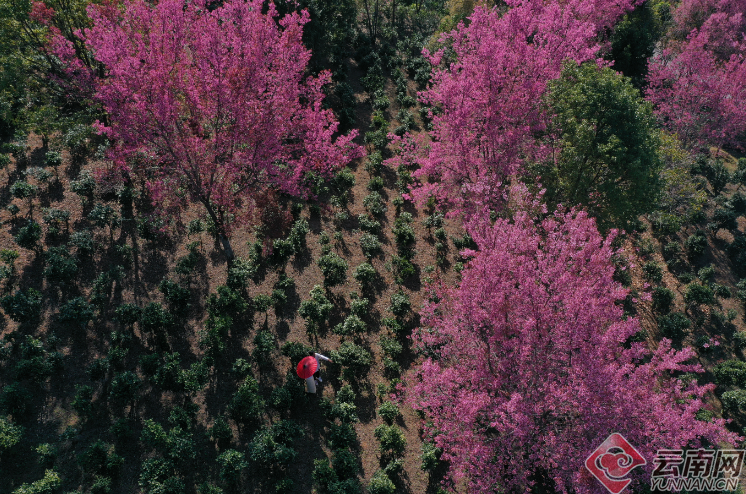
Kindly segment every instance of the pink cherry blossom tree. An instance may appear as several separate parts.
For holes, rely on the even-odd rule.
[[[558,77],[564,60],[571,59],[579,62],[596,59],[598,34],[634,5],[633,1],[604,0],[590,1],[571,0],[567,1],[507,0],[507,9],[476,7],[467,24],[461,24],[443,39],[446,48],[428,55],[435,68],[431,88],[421,93],[421,100],[437,109],[433,119],[432,144],[418,164],[422,165],[414,175],[420,179],[420,185],[413,190],[414,199],[424,204],[432,194],[442,204],[458,210],[469,209],[473,203],[500,197],[499,188],[528,161],[539,159],[548,152],[536,141],[536,134],[544,131],[548,119],[541,101],[549,81]]]
[[[648,468],[656,449],[736,440],[736,436],[726,431],[723,420],[704,422],[694,419],[712,385],[702,386],[676,378],[683,372],[702,372],[701,367],[686,362],[696,355],[690,348],[676,352],[665,338],[652,353],[641,343],[624,344],[641,329],[637,318],[622,318],[622,310],[617,304],[628,292],[612,279],[613,231],[605,240],[598,232],[594,220],[581,211],[543,215],[538,202],[527,201],[525,191],[506,201],[513,212],[512,219],[472,220],[467,229],[480,247],[462,273],[460,287],[439,287],[423,311],[423,326],[414,331],[413,342],[423,358],[408,379],[408,403],[426,414],[430,429],[450,466],[449,479],[469,492],[520,492],[538,483],[551,490],[582,493],[607,492],[583,467],[585,459],[614,431],[623,434],[648,460]]]
[[[280,19],[272,3],[267,5],[261,0],[227,0],[216,6],[202,0],[184,3],[180,0],[165,0],[155,3],[138,0],[128,0],[122,5],[104,4],[88,9],[94,25],[82,33],[87,46],[106,69],[106,75],[97,81],[96,96],[108,114],[109,124],[98,126],[114,143],[110,156],[121,171],[139,176],[147,182],[155,208],[165,216],[179,211],[190,202],[199,202],[215,225],[228,259],[234,257],[228,238],[232,229],[253,219],[255,195],[269,189],[303,197],[308,192],[303,180],[310,171],[327,177],[363,152],[352,140],[356,133],[334,138],[337,125],[332,112],[322,108],[322,86],[331,80],[328,73],[306,78],[305,70],[311,54],[301,43],[302,27],[308,20],[308,14],[291,13]]]

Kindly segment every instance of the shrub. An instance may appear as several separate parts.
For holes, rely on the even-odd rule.
[[[667,314],[670,310],[675,298],[674,292],[667,288],[663,287],[656,287],[652,293],[652,307],[654,311],[664,314]]]
[[[24,484],[13,491],[13,494],[51,494],[57,490],[62,485],[62,481],[59,475],[53,470],[46,470],[43,478],[30,484]]]
[[[361,230],[371,234],[376,234],[380,232],[381,228],[381,224],[377,220],[371,219],[368,215],[364,214],[360,214],[357,218]],[[363,242],[361,237],[361,247]],[[374,240],[378,241],[377,236]],[[379,244],[379,249],[380,247],[380,241]],[[367,241],[370,242],[370,240]]]
[[[287,466],[296,458],[297,452],[292,448],[292,444],[295,439],[303,433],[302,429],[294,422],[290,420],[283,420],[268,427],[266,426],[259,431],[249,445],[248,449],[251,460],[261,468],[268,470],[272,470],[279,466]]]
[[[378,176],[372,178],[369,182],[367,186],[367,189],[372,192],[378,191],[382,190],[384,186],[384,182],[382,177]]]
[[[339,419],[343,424],[348,424],[360,421],[357,414],[357,408],[354,403],[337,400],[336,402],[329,404],[327,401],[325,405],[321,405],[325,408],[325,415],[328,420],[333,421]]]
[[[71,233],[69,245],[76,248],[78,256],[89,256],[94,253],[95,246],[92,234],[86,230],[78,231]]]
[[[378,415],[390,424],[394,421],[400,416],[400,412],[398,406],[394,403],[390,401],[386,401],[380,405],[377,410]]]
[[[395,425],[380,424],[374,431],[374,435],[380,443],[379,451],[381,452],[383,458],[387,459],[391,459],[403,456],[406,445],[406,440],[403,433],[399,427]]]
[[[320,257],[317,263],[323,273],[324,279],[324,285],[327,287],[332,287],[344,283],[346,279],[346,274],[348,267],[347,262],[341,257],[335,253],[331,252],[321,257]]]
[[[353,273],[353,277],[361,286],[365,290],[370,289],[376,279],[377,275],[375,268],[368,262],[365,262],[356,267]]]
[[[101,203],[97,203],[88,215],[88,219],[94,222],[95,225],[101,228],[107,227],[112,228],[116,227],[119,223],[119,217],[112,207]]]
[[[0,416],[0,454],[16,445],[20,441],[23,434],[23,427],[15,425],[8,419]]]
[[[332,464],[334,469],[337,474],[338,478],[342,479],[353,478],[357,476],[361,470],[360,465],[360,460],[350,451],[346,449],[340,449],[333,452],[332,459]]]
[[[731,297],[731,291],[729,287],[717,284],[713,284],[712,288],[715,294],[716,295],[724,299],[727,299]]]
[[[139,320],[141,316],[141,311],[140,307],[134,304],[123,304],[115,309],[115,314],[114,319],[126,326],[131,326]]]
[[[258,394],[259,390],[257,381],[249,375],[240,386],[228,405],[227,409],[232,418],[238,422],[249,423],[253,422],[259,419],[264,410],[264,402]]]
[[[696,283],[692,283],[687,286],[684,296],[684,300],[689,304],[703,304],[710,305],[715,303],[714,291],[710,288]]]
[[[716,228],[721,228],[729,230],[734,230],[738,228],[737,221],[737,216],[735,212],[730,209],[719,208],[714,211],[713,218],[713,223]]]
[[[223,285],[217,287],[217,294],[210,294],[206,303],[208,313],[212,315],[224,315],[233,316],[243,314],[249,309],[249,305],[239,292]]]
[[[184,287],[173,281],[168,279],[163,279],[159,285],[159,289],[164,295],[165,299],[169,305],[170,309],[175,313],[185,316],[190,304],[189,302],[191,295],[189,289]]]
[[[344,322],[337,325],[333,330],[334,333],[345,336],[351,336],[358,335],[366,331],[367,327],[364,321],[354,314],[347,317]]]
[[[4,387],[0,396],[0,408],[4,413],[9,414],[18,420],[19,419],[24,418],[28,410],[31,397],[29,392],[17,382],[16,382]]]
[[[35,197],[38,192],[38,187],[27,182],[22,180],[14,182],[10,188],[10,192],[13,197],[20,199],[29,199]]]
[[[656,283],[660,283],[662,280],[663,273],[660,265],[654,261],[648,261],[643,266],[643,272],[646,279],[651,282]]]
[[[721,400],[723,408],[733,413],[739,412],[746,409],[746,390],[739,389],[737,390],[727,391],[722,394]]]
[[[397,358],[403,352],[403,347],[401,343],[394,339],[385,336],[381,336],[379,340],[379,344],[384,354],[389,357],[393,358]]]
[[[407,294],[401,290],[391,295],[390,301],[391,303],[389,310],[400,320],[404,318],[411,310],[411,303]]]
[[[255,346],[252,356],[255,361],[261,366],[267,366],[272,363],[271,355],[275,348],[275,340],[274,335],[269,331],[263,330],[256,333],[253,342]]]
[[[365,257],[369,259],[375,256],[381,252],[381,243],[378,238],[378,237],[370,233],[366,233],[361,236],[360,241],[360,245],[362,250]]]
[[[42,233],[41,227],[36,221],[30,220],[27,225],[19,229],[17,233],[14,237],[15,242],[21,247],[31,250],[35,249],[39,240],[41,239]]]
[[[70,300],[61,306],[58,316],[59,321],[78,326],[82,328],[86,326],[88,322],[94,318],[94,308],[87,300],[82,297],[77,297]]]
[[[58,247],[50,247],[45,256],[46,266],[43,272],[44,275],[50,283],[68,283],[73,281],[78,271],[78,261],[69,254],[68,247],[60,246]]]
[[[422,453],[420,457],[421,461],[421,470],[432,473],[440,466],[440,456],[442,452],[441,448],[437,448],[433,443],[425,441],[421,446]]]
[[[395,281],[399,284],[404,284],[405,280],[416,274],[416,270],[414,266],[411,261],[404,257],[396,256],[396,255],[391,258],[392,267],[394,271],[395,275]]]
[[[227,420],[224,417],[220,416],[215,419],[212,427],[209,428],[209,434],[213,441],[217,443],[228,443],[233,437],[233,433],[231,428]]]
[[[55,236],[59,234],[63,225],[67,225],[70,218],[70,213],[69,211],[52,208],[45,208],[44,211],[43,220],[48,226],[48,232],[51,236]]]
[[[370,301],[366,298],[356,298],[351,301],[351,314],[361,318],[364,318],[368,316],[370,308]]]
[[[685,246],[689,259],[693,262],[700,258],[705,253],[707,246],[707,239],[703,232],[699,231],[698,232],[688,237],[685,242]]]
[[[72,407],[81,418],[89,418],[93,409],[92,399],[93,401],[93,389],[91,386],[83,385],[75,385],[76,393],[71,405]]]
[[[396,490],[396,486],[385,472],[380,469],[374,473],[368,485],[368,492],[371,494],[395,494]]]
[[[221,479],[229,485],[233,486],[239,483],[242,470],[244,470],[248,465],[245,459],[244,454],[233,449],[228,449],[219,455],[216,460],[221,467],[220,474]]]
[[[408,247],[415,242],[415,235],[414,231],[410,225],[411,217],[408,213],[403,213],[395,220],[395,224],[392,230],[396,242],[400,249]]]
[[[92,200],[96,185],[95,179],[86,171],[83,171],[78,180],[72,181],[70,184],[70,190],[79,196],[80,196],[84,203],[86,203]]]
[[[343,423],[341,424],[331,424],[328,439],[329,444],[332,449],[341,449],[350,447],[354,447],[358,440],[355,430],[351,423]]]
[[[383,199],[379,192],[374,191],[364,198],[363,202],[364,206],[369,212],[374,217],[383,215],[387,210]]]
[[[21,323],[30,323],[38,320],[41,314],[41,306],[42,296],[40,292],[32,288],[30,288],[25,291],[18,291],[13,295],[9,295],[0,299],[0,304],[6,313],[13,321]]]
[[[151,302],[142,309],[139,322],[140,328],[143,332],[157,333],[163,330],[170,328],[173,323],[173,317],[164,309],[160,303],[156,302]]]
[[[138,397],[141,382],[135,373],[131,371],[125,371],[114,376],[110,384],[110,395],[112,398],[119,399],[123,401],[135,401]]]
[[[302,302],[297,313],[306,320],[306,328],[309,333],[316,333],[329,316],[334,306],[326,297],[324,291],[320,286],[316,285],[310,292],[311,299]]]
[[[685,330],[686,330],[691,326],[691,322],[684,314],[677,312],[666,315],[664,315],[658,318],[658,325],[662,335],[668,338],[678,338],[682,336]]]
[[[313,348],[302,343],[296,342],[292,342],[288,341],[282,346],[281,351],[282,354],[290,358],[293,363],[297,364],[300,360],[306,356],[308,356],[309,352],[313,351]]]
[[[742,387],[746,386],[746,362],[733,359],[717,364],[713,370],[716,384],[726,386],[730,385],[735,386]]]
[[[312,472],[312,477],[315,483],[321,488],[322,492],[330,492],[329,486],[337,482],[337,475],[327,459],[314,459],[314,469]]]

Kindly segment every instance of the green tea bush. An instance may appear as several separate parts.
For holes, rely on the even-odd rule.
[[[230,486],[234,486],[239,483],[242,471],[248,466],[244,454],[233,449],[229,449],[219,454],[216,460],[220,467],[220,476],[221,480]]]
[[[691,321],[682,313],[677,312],[661,316],[658,319],[658,325],[662,335],[668,338],[680,338],[691,325]]]
[[[408,279],[416,274],[416,269],[410,260],[404,257],[394,255],[391,259],[392,268],[393,268],[395,276],[395,280],[397,284],[403,284]]]
[[[737,390],[727,391],[722,394],[721,401],[724,409],[733,413],[740,412],[746,410],[746,390],[739,389]]]
[[[707,236],[700,230],[686,239],[685,246],[690,261],[694,262],[704,255],[707,247]]]
[[[93,387],[86,385],[75,385],[76,393],[71,405],[72,407],[81,418],[88,418],[91,416],[93,409]]]
[[[369,494],[396,494],[396,486],[385,472],[380,469],[374,473],[368,485],[368,490]]]
[[[79,180],[75,180],[70,183],[70,190],[81,197],[84,205],[89,203],[92,201],[96,185],[95,179],[86,171],[85,171],[80,174]]]
[[[647,261],[643,266],[643,273],[645,278],[649,281],[653,283],[661,283],[663,275],[662,269],[660,265],[654,261]]]
[[[156,302],[151,302],[142,309],[139,322],[142,332],[157,333],[168,330],[174,324],[173,316],[164,309],[160,303]]]
[[[41,314],[41,306],[42,296],[40,292],[32,288],[30,288],[25,291],[16,291],[14,295],[8,295],[0,299],[0,304],[8,317],[14,321],[20,323],[32,323],[38,320]]]
[[[365,322],[359,317],[353,314],[345,318],[344,322],[339,324],[333,328],[333,333],[344,336],[355,336],[364,333],[367,329]]]
[[[400,290],[391,295],[390,301],[391,303],[389,310],[400,320],[407,316],[411,310],[411,303],[408,295],[404,292]]]
[[[253,377],[249,376],[244,381],[233,396],[227,407],[227,411],[234,420],[247,424],[256,422],[264,411],[265,404],[259,393],[258,383]]]
[[[375,217],[383,215],[387,210],[387,208],[383,199],[379,192],[375,191],[366,196],[363,200],[363,204],[370,214]]]
[[[690,283],[687,287],[684,295],[684,299],[687,304],[703,304],[710,305],[715,303],[714,291],[709,287],[695,283]]]
[[[282,354],[290,358],[293,363],[296,364],[313,350],[313,348],[302,343],[296,342],[291,342],[289,341],[282,345],[281,352]]]
[[[398,406],[394,403],[390,401],[385,401],[378,407],[377,411],[378,415],[382,418],[389,424],[391,424],[401,415]]]
[[[135,373],[131,371],[125,371],[114,376],[110,384],[110,397],[124,401],[134,401],[138,399],[141,382]]]
[[[45,258],[46,266],[43,272],[44,277],[51,283],[58,284],[70,283],[74,281],[78,271],[78,261],[70,255],[68,248],[65,246],[50,247],[45,254]]]
[[[379,451],[382,453],[382,457],[390,459],[401,457],[403,455],[406,445],[406,440],[403,433],[399,427],[395,425],[380,424],[374,431],[374,435],[380,443]]]
[[[335,253],[331,252],[318,259],[317,263],[324,277],[324,285],[327,287],[332,287],[344,283],[346,280],[348,265],[344,259]]]
[[[273,334],[269,331],[263,330],[258,332],[257,332],[253,340],[255,348],[252,354],[253,359],[257,362],[260,367],[268,367],[272,362],[271,356],[276,347],[275,338]]]
[[[15,242],[21,247],[31,250],[33,250],[37,248],[42,235],[42,231],[41,227],[37,222],[30,220],[27,225],[19,229],[14,238]]]
[[[732,359],[721,363],[717,364],[713,370],[716,384],[724,386],[735,386],[742,387],[746,386],[746,362]]]
[[[84,329],[88,322],[94,318],[94,308],[84,297],[76,297],[63,304],[60,308],[58,315],[58,320]]]
[[[12,448],[21,441],[23,433],[23,427],[15,425],[12,421],[4,417],[0,417],[0,456],[3,452]]]
[[[332,459],[332,465],[339,479],[355,478],[361,472],[360,459],[350,451],[346,449],[338,449],[333,452]]]
[[[370,290],[374,283],[377,278],[377,273],[374,267],[368,262],[365,262],[356,267],[353,273],[353,277],[361,286],[363,290]]]
[[[368,317],[370,309],[370,301],[366,298],[354,298],[351,302],[351,314],[356,316],[362,319]]]
[[[206,305],[209,314],[235,316],[240,315],[248,311],[250,306],[239,292],[223,285],[217,287],[217,294],[210,294],[207,300]]]
[[[670,311],[675,299],[675,295],[674,292],[667,288],[663,287],[656,287],[652,293],[652,307],[654,311],[662,314],[666,314]]]
[[[353,448],[358,442],[358,438],[352,423],[343,423],[341,424],[331,424],[328,438],[329,446],[333,449]]]
[[[381,230],[381,225],[379,221],[372,219],[366,214],[360,214],[357,218],[361,230],[368,233],[373,235],[378,234]],[[361,237],[361,247],[363,242]],[[379,249],[380,247],[380,241],[379,243]],[[376,236],[376,241],[378,241]]]
[[[115,311],[114,319],[124,325],[129,327],[133,326],[136,322],[140,320],[141,315],[141,311],[140,307],[135,304],[123,304],[116,308]]]
[[[316,334],[329,316],[334,307],[332,303],[326,298],[324,290],[320,286],[316,285],[310,292],[310,300],[306,300],[302,302],[298,311],[299,315],[305,319],[307,332],[311,334]]]
[[[169,279],[164,279],[159,283],[159,288],[170,308],[172,312],[180,315],[185,316],[189,308],[191,295],[190,290]]]
[[[80,257],[91,256],[94,252],[95,246],[92,234],[86,230],[80,230],[82,231],[77,231],[71,234],[69,245],[76,248],[77,255]]]

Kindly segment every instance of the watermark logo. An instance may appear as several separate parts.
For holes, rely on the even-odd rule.
[[[687,450],[659,450],[653,460],[655,467],[651,476],[651,490],[675,492],[684,491],[734,491],[738,489],[739,479],[744,459],[745,450],[720,450],[691,449]]]
[[[635,468],[647,463],[641,455],[621,434],[613,433],[586,459],[585,466],[602,484],[611,494],[618,494],[624,490],[632,480],[625,477]]]

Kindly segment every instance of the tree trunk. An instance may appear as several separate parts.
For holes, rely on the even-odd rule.
[[[227,259],[228,266],[232,265],[235,255],[227,235],[225,233],[225,229],[223,223],[218,218],[209,201],[207,200],[201,200],[215,226],[217,240],[219,240],[222,246]]]

